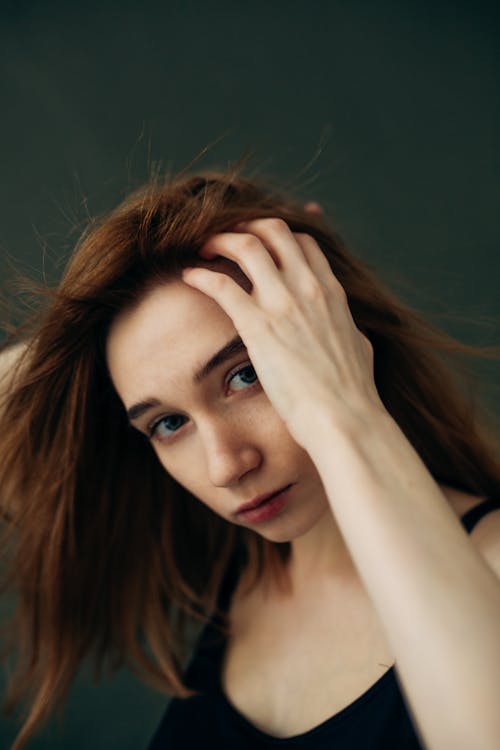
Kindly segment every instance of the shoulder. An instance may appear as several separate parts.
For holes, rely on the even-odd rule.
[[[477,505],[481,504],[487,497],[475,495],[441,484],[439,486],[455,513],[459,518],[463,517],[466,513]]]
[[[477,523],[469,535],[471,540],[495,574],[500,578],[500,509],[496,509],[483,516]],[[459,520],[470,510],[485,501],[486,497],[469,494],[440,484],[441,490],[450,503]]]
[[[15,373],[15,367],[21,356],[25,351],[28,343],[22,342],[0,351],[0,395],[6,395],[11,387],[13,386],[13,377]]]
[[[28,345],[27,342],[19,342],[0,351],[0,377],[3,377],[4,374],[11,370],[22,354],[26,349]]]

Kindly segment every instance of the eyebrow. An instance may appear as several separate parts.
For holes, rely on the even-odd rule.
[[[247,348],[240,336],[238,334],[228,342],[218,351],[202,366],[193,374],[192,381],[194,385],[199,385],[208,377],[213,370],[242,351],[247,351]],[[148,398],[131,406],[127,411],[127,417],[130,422],[134,421],[153,408],[161,405],[161,401],[155,398]]]

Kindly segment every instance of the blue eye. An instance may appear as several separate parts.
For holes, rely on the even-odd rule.
[[[254,369],[252,365],[247,365],[236,372],[229,378],[229,383],[235,378],[243,374],[243,381],[247,380],[250,376],[250,386],[257,380],[257,376]],[[253,381],[252,378],[252,374],[253,372]],[[250,372],[250,375],[247,374]]]
[[[185,419],[182,415],[176,414],[171,415],[162,416],[147,427],[147,431],[149,439],[156,437],[161,441],[173,435],[182,425]],[[229,376],[228,383],[240,376],[244,384],[243,388],[237,388],[234,390],[244,390],[257,384],[258,380],[254,369],[251,364],[247,364]]]
[[[157,437],[161,440],[167,438],[179,429],[182,425],[185,418],[181,415],[176,414],[172,415],[168,415],[160,418],[153,423],[148,429],[148,434],[150,439]]]

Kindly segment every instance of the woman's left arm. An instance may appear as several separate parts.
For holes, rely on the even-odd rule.
[[[232,231],[212,236],[199,252],[203,259],[225,256],[238,264],[253,284],[249,295],[230,276],[204,268],[183,272],[183,280],[213,298],[232,319],[244,343],[265,392],[297,442],[309,453],[319,472],[332,509],[355,564],[376,609],[392,649],[401,685],[417,726],[429,750],[498,750],[500,746],[500,569],[490,568],[459,522],[434,479],[380,399],[374,380],[373,347],[352,320],[345,292],[315,240],[307,234],[293,233],[282,219],[264,218],[237,225]]]

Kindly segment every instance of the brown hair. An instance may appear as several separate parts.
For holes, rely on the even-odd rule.
[[[493,496],[500,486],[498,425],[482,414],[461,356],[499,358],[498,348],[466,345],[435,327],[403,303],[373,275],[368,265],[353,257],[322,215],[308,213],[297,198],[264,180],[243,178],[240,167],[152,180],[83,232],[58,286],[46,289],[44,309],[16,336],[26,341],[0,412],[2,548],[8,566],[2,588],[19,592],[14,616],[5,629],[9,649],[17,649],[18,662],[6,694],[5,709],[9,714],[22,699],[30,703],[12,750],[19,750],[63,703],[84,656],[93,658],[97,681],[107,658],[112,672],[126,663],[146,683],[169,695],[184,698],[197,694],[182,682],[184,660],[188,652],[187,625],[205,621],[216,610],[221,583],[237,545],[243,545],[247,553],[248,590],[270,569],[281,580],[291,543],[274,544],[248,529],[234,526],[210,511],[165,472],[147,441],[128,424],[123,407],[111,383],[103,354],[107,330],[116,313],[135,303],[147,289],[197,263],[197,251],[210,235],[229,229],[235,222],[260,217],[281,217],[294,231],[309,233],[318,243],[347,294],[354,322],[373,344],[375,379],[380,397],[438,482],[478,495]],[[222,613],[223,633],[230,633],[230,624]]]

